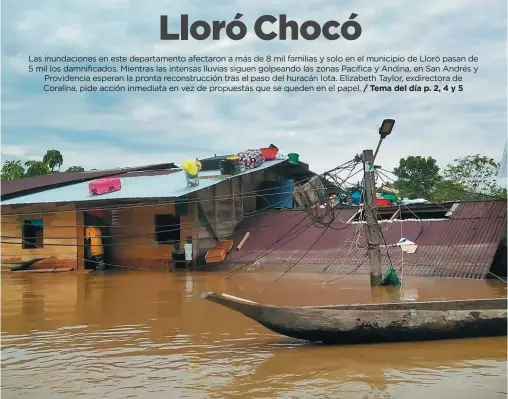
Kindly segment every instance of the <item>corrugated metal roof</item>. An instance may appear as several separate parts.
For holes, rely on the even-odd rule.
[[[185,175],[183,171],[179,171],[171,174],[151,176],[142,176],[130,177],[122,179],[122,187],[120,191],[98,196],[89,195],[88,190],[88,182],[83,182],[38,193],[28,195],[4,201],[2,201],[2,205],[36,204],[45,203],[77,202],[119,199],[165,198],[174,198],[184,196],[197,191],[211,187],[232,177],[207,179],[206,176],[216,176],[220,175],[220,170],[201,171],[202,178],[198,187],[187,187]],[[244,172],[241,174],[247,174],[260,171],[285,162],[284,160],[273,160],[266,161],[256,168]]]
[[[97,170],[81,172],[59,172],[46,175],[29,177],[1,182],[1,193],[2,197],[9,196],[17,193],[21,193],[28,190],[41,189],[48,187],[64,184],[71,184],[82,181],[88,181],[94,179],[137,171],[141,171],[177,168],[173,163],[165,163],[163,164],[154,164],[142,166],[102,170]]]
[[[398,247],[383,247],[381,251],[384,271],[391,263],[400,274],[417,276],[438,277],[484,278],[491,265],[496,250],[506,230],[506,201],[501,201],[504,205],[504,209],[491,203],[462,203],[459,207],[464,207],[461,213],[474,215],[487,208],[497,210],[474,220],[469,217],[428,221],[384,221],[380,223],[386,244],[391,245],[396,244],[402,236],[418,244],[418,250],[413,254],[403,254]],[[241,240],[246,231],[250,231],[250,236],[240,251],[236,251],[228,257],[228,262],[238,266],[247,265],[247,269],[256,269],[285,270],[290,267],[295,271],[300,270],[342,274],[353,273],[366,274],[370,272],[366,256],[366,242],[363,231],[363,225],[359,223],[347,225],[348,213],[339,216],[340,220],[335,220],[329,229],[314,226],[306,213],[299,211],[282,211],[275,214],[265,215],[256,220],[249,220],[252,229],[247,225],[235,239],[235,244]]]
[[[165,175],[175,173],[180,171],[182,169],[176,168],[174,169],[167,169],[139,171],[135,171],[123,173],[115,176],[120,178],[135,177],[144,176],[148,176]]]
[[[480,218],[491,217],[492,215],[496,215],[499,217],[506,217],[507,213],[507,204],[506,200],[493,200],[489,201],[462,202],[453,213],[450,217],[454,219],[469,218]]]

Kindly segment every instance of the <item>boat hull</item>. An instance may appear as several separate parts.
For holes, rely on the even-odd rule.
[[[294,338],[330,344],[349,344],[436,340],[507,335],[507,321],[506,298],[487,300],[449,301],[332,306],[314,307],[281,307],[262,304],[224,294],[204,293],[204,298],[237,311],[259,323],[274,332]]]

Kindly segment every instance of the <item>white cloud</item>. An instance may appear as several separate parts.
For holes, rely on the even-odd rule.
[[[211,5],[207,2],[167,2],[159,0],[148,3],[139,0],[89,1],[74,0],[66,2],[11,2],[2,12],[4,70],[2,74],[3,106],[2,157],[23,157],[57,147],[64,155],[66,165],[81,164],[89,168],[179,160],[275,144],[285,152],[298,152],[314,171],[322,171],[350,159],[364,148],[373,148],[377,142],[377,127],[384,117],[393,117],[397,120],[394,132],[382,147],[378,160],[385,168],[392,168],[400,158],[409,155],[434,156],[442,166],[456,158],[477,152],[500,159],[506,138],[506,3],[498,1],[431,0],[421,3],[397,0],[342,2],[323,0],[304,2],[249,2],[245,0]],[[41,85],[30,87],[27,66],[28,55],[212,55],[276,55],[280,53],[323,56],[342,55],[477,55],[480,69],[477,75],[464,77],[464,91],[460,93],[404,93],[326,94],[290,93],[236,94],[169,93],[103,96],[99,94],[70,95],[41,92]],[[322,22],[331,19],[345,20],[355,11],[364,31],[356,42],[296,41],[263,43],[250,33],[244,40],[160,42],[159,37],[159,16],[166,13],[176,20],[184,12],[196,19],[231,20],[239,11],[250,30],[258,15],[287,13],[289,18],[302,21],[312,19]]]
[[[25,151],[20,147],[18,146],[6,145],[1,147],[1,153],[3,157],[10,157],[8,156],[15,157],[21,157],[25,156]]]
[[[45,44],[50,45],[65,45],[82,46],[87,34],[86,30],[81,26],[69,25],[64,26],[60,27],[55,31],[53,36],[48,39]]]

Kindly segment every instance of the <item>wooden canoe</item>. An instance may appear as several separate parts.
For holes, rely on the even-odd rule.
[[[14,271],[23,271],[30,270],[33,265],[38,262],[46,258],[35,258],[21,263],[20,263],[14,266],[9,270]]]
[[[254,320],[270,330],[282,335],[303,340],[333,344],[377,343],[384,342],[419,341],[507,335],[507,298],[391,303],[294,307],[267,305],[225,294],[208,292],[201,295],[205,299],[236,311]]]

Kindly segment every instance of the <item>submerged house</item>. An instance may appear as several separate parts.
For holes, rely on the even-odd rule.
[[[378,208],[379,222],[383,238],[381,248],[383,272],[392,266],[399,274],[426,277],[448,277],[482,279],[507,276],[507,200],[499,200],[434,204],[419,204]],[[256,216],[245,222],[235,237],[235,242],[240,241],[246,230],[250,235],[240,251],[232,253],[227,259],[228,265],[247,270],[294,271],[311,271],[341,275],[350,274],[366,274],[370,272],[367,254],[367,244],[364,231],[365,223],[359,208],[345,207],[336,207],[331,215],[326,215],[320,224],[316,216],[301,210],[283,210],[277,213]],[[398,244],[403,238],[415,244],[416,251],[406,254]]]
[[[199,185],[188,188],[184,172],[172,164],[107,171],[80,172],[71,174],[63,173],[33,178],[30,184],[22,179],[10,182],[2,182],[2,235],[1,254],[2,264],[18,264],[42,257],[36,267],[47,268],[52,267],[84,269],[86,264],[84,232],[87,225],[100,226],[102,230],[106,263],[122,267],[167,268],[175,242],[181,250],[186,242],[191,241],[194,264],[200,263],[207,250],[216,246],[217,242],[232,237],[238,224],[256,214],[278,207],[292,208],[292,182],[308,179],[315,175],[304,162],[292,163],[280,158],[266,161],[257,167],[234,175],[225,175],[219,168],[219,161],[226,157],[214,157],[201,160],[203,167],[200,173]],[[101,195],[89,195],[89,182],[94,179],[114,176],[121,180],[121,190]]]

